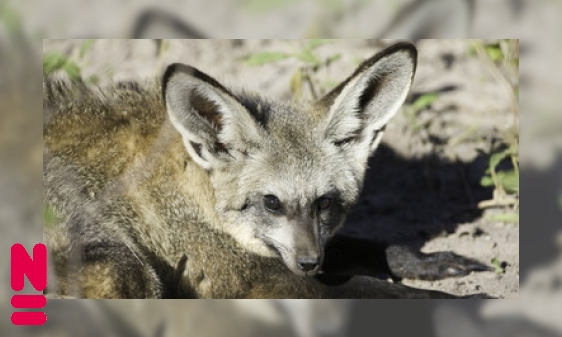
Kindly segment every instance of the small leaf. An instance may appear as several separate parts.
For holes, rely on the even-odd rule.
[[[480,182],[481,186],[486,187],[494,186],[494,182],[492,178],[489,176],[485,176],[483,177],[482,177]]]
[[[245,8],[254,12],[261,13],[268,12],[273,10],[282,8],[292,4],[296,2],[296,0],[243,0],[242,5]]]
[[[517,213],[503,213],[499,214],[495,214],[487,215],[486,218],[491,221],[499,222],[514,223],[519,223],[519,214]]]
[[[503,53],[499,45],[494,45],[490,46],[486,46],[485,48],[486,52],[488,55],[492,60],[492,61],[497,62],[501,61],[503,57]]]
[[[70,79],[76,80],[81,78],[81,71],[79,66],[73,62],[71,61],[66,61],[68,62],[64,65],[63,69],[68,75]]]
[[[501,274],[505,273],[505,271],[504,267],[503,267],[501,262],[497,258],[493,258],[491,261],[492,264],[495,268],[496,273]]]
[[[43,224],[44,228],[48,228],[52,227],[57,224],[58,220],[58,219],[54,211],[51,207],[44,203],[43,208]]]
[[[328,65],[337,60],[341,58],[341,54],[339,53],[335,53],[337,54],[331,55],[331,56],[327,58],[326,63]]]
[[[339,81],[331,80],[327,80],[323,82],[322,85],[326,91],[328,91],[334,88],[340,83]]]
[[[498,172],[498,176],[500,185],[502,186],[505,191],[510,192],[518,192],[519,190],[519,175],[513,170],[509,171],[506,171]]]
[[[90,84],[94,84],[94,85],[99,83],[99,77],[97,75],[93,74],[94,75],[90,75],[86,80],[87,83]]]
[[[276,62],[290,57],[290,55],[285,53],[277,52],[262,52],[253,55],[248,58],[244,63],[249,66],[255,66],[270,63]]]
[[[48,75],[51,74],[56,71],[62,69],[67,62],[67,58],[63,55],[59,53],[49,53],[43,55],[43,70],[44,74]]]
[[[81,46],[79,55],[80,59],[82,59],[86,53],[91,47],[95,41],[94,39],[86,39],[82,44]]]
[[[303,79],[302,72],[300,68],[298,68],[291,78],[290,83],[290,88],[294,98],[299,100],[302,96],[302,87]]]
[[[322,45],[332,43],[336,40],[332,39],[310,39],[312,40],[308,40],[305,48],[311,50],[316,48]]]
[[[158,57],[160,58],[169,51],[170,47],[170,41],[168,40],[163,39],[160,43],[159,48],[157,52],[158,53]]]
[[[43,72],[45,75],[49,75],[57,71],[62,70],[66,72],[70,78],[75,80],[80,79],[81,75],[80,67],[75,63],[71,61],[65,56],[59,53],[49,53],[43,55]]]
[[[435,93],[430,93],[419,96],[412,104],[411,107],[416,112],[421,110],[427,107],[433,103],[438,97],[439,96]]]
[[[318,58],[317,58],[311,50],[306,48],[299,53],[295,55],[297,58],[306,63],[309,63],[313,65],[317,65],[319,62]]]
[[[505,151],[493,154],[490,158],[490,162],[489,163],[491,170],[494,170],[495,172],[495,169],[500,162],[510,154],[510,150],[509,149],[505,150]]]

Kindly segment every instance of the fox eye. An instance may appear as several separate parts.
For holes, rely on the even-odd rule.
[[[278,211],[281,207],[281,203],[279,199],[276,196],[272,195],[265,195],[264,198],[264,205],[266,208],[267,209],[271,211]]]
[[[331,199],[327,197],[322,197],[317,200],[317,202],[318,208],[321,210],[325,210],[329,208],[331,204]]]

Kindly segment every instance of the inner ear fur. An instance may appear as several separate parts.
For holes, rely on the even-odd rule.
[[[162,81],[162,97],[173,126],[179,131],[183,138],[185,146],[191,157],[203,168],[208,169],[230,158],[235,158],[246,152],[248,147],[259,143],[260,132],[259,127],[248,111],[233,94],[213,78],[193,67],[182,64],[172,64],[165,71]]]
[[[408,42],[400,42],[389,47],[363,62],[350,76],[331,91],[318,102],[327,112],[326,121],[326,137],[330,138],[337,144],[347,144],[353,140],[361,140],[368,138],[368,144],[373,145],[372,137],[381,132],[390,119],[395,115],[405,100],[413,80],[417,64],[417,51],[414,45]]]

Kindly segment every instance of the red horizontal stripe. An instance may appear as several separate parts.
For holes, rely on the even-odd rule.
[[[42,325],[46,322],[47,318],[46,314],[43,312],[14,312],[11,316],[11,322],[15,325]]]
[[[13,295],[11,301],[12,307],[17,308],[43,308],[46,304],[46,299],[44,295]]]

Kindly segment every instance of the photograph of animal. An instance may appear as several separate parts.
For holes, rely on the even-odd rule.
[[[45,230],[45,237],[53,259],[55,277],[47,290],[54,295],[84,298],[456,298],[447,293],[410,287],[386,280],[387,276],[397,281],[404,277],[432,280],[493,269],[483,263],[449,252],[424,254],[405,246],[385,246],[366,240],[336,235],[362,190],[368,160],[379,145],[386,126],[406,100],[416,71],[417,51],[413,43],[399,42],[386,48],[360,64],[350,76],[315,102],[281,101],[225,86],[199,69],[180,63],[169,64],[156,83],[116,82],[107,86],[95,86],[76,80],[44,79],[44,201],[61,222]]]

